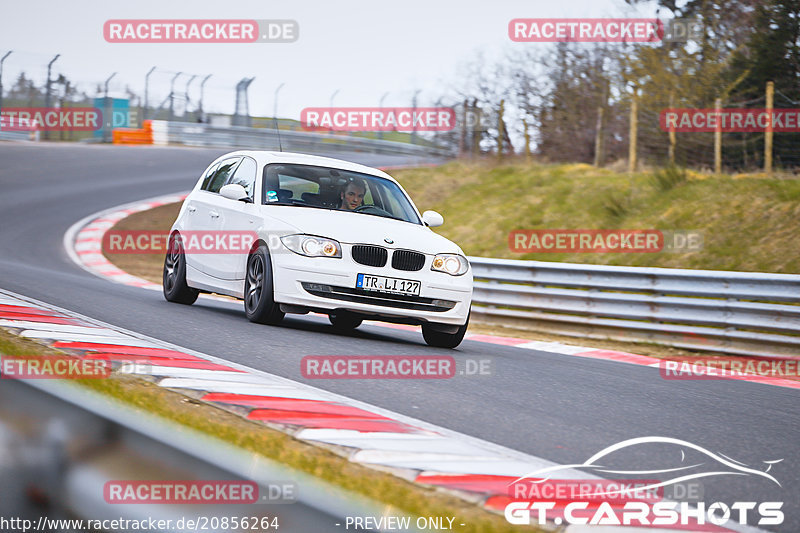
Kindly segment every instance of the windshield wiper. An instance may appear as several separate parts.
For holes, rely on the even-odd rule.
[[[291,203],[281,202],[273,203],[269,203],[265,205],[276,205],[289,206],[304,207],[322,209],[332,209],[327,207],[314,205],[302,202],[298,200],[292,200]]]
[[[298,200],[291,199],[291,203],[280,202],[265,204],[268,205],[276,205],[289,206],[313,208],[335,211],[340,211],[339,209],[304,203]],[[361,214],[375,216],[379,216],[384,218],[388,218],[404,222],[414,223],[413,222],[390,214],[386,212],[382,213],[377,213],[365,211],[361,211],[356,214]]]
[[[374,216],[378,216],[386,218],[389,218],[405,222],[409,222],[408,220],[386,213],[387,214],[373,213],[365,211],[361,211],[356,214],[361,214]]]

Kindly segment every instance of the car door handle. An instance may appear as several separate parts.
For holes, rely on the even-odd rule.
[[[214,218],[219,218],[219,213],[215,211],[211,211],[210,214],[211,217]]]
[[[194,213],[196,211],[196,207],[192,206],[188,206],[190,207],[187,207],[187,211],[191,213]]]

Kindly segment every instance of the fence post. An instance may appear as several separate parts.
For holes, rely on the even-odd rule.
[[[669,140],[668,157],[670,166],[675,164],[676,133],[674,128],[670,126],[669,133]],[[670,93],[669,102],[669,107],[671,111],[674,107],[674,93]]]
[[[474,98],[472,105],[475,123],[472,129],[472,156],[475,157],[480,155],[480,144],[482,133],[482,110],[478,107],[477,98]]]
[[[721,98],[715,98],[716,125],[714,135],[714,168],[715,174],[721,174],[721,169],[722,158],[721,155],[722,136],[721,115]]]
[[[61,56],[58,54],[48,63],[47,70],[47,75],[45,95],[45,108],[49,108],[51,104],[51,70],[53,63]],[[48,129],[44,129],[44,136],[45,140],[49,140],[50,137]]]
[[[503,118],[504,108],[504,99],[501,99],[499,108],[497,130],[498,128],[497,151],[498,160],[502,160],[503,156],[503,144],[505,135]]]
[[[630,118],[629,141],[629,165],[628,172],[633,173],[637,166],[637,142],[638,116],[638,89],[634,87],[631,101]]]
[[[768,174],[772,173],[773,138],[772,117],[774,93],[774,81],[768,81],[766,88],[766,107],[768,115],[768,125],[765,132],[764,172]]]
[[[505,128],[505,123],[503,123],[503,111],[506,104],[506,100],[500,100],[500,109],[497,113],[497,159],[503,159],[503,138],[504,140],[506,135]]]
[[[524,133],[525,151],[525,155],[526,161],[529,161],[531,157],[530,144],[530,136],[529,134],[527,120],[523,118]]]
[[[594,167],[599,167],[603,165],[605,160],[604,147],[604,124],[605,118],[604,113],[607,102],[607,93],[608,85],[606,82],[604,85],[600,104],[597,109],[597,116],[595,142]]]
[[[459,156],[463,157],[466,150],[467,124],[467,122],[470,118],[470,114],[468,110],[468,102],[466,98],[463,102],[463,118],[460,131],[459,144]]]
[[[594,166],[599,167],[603,164],[604,158],[603,149],[604,151],[603,140],[603,133],[604,111],[604,107],[599,105],[596,125]]]

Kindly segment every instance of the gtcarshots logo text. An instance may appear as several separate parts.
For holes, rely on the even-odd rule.
[[[706,506],[703,502],[692,504],[685,502],[626,502],[621,510],[606,502],[571,501],[563,507],[563,520],[556,516],[555,524],[565,523],[577,525],[688,525],[693,524],[700,525],[711,524],[721,526],[732,520],[740,524],[753,523],[748,521],[754,514],[758,516],[757,525],[777,525],[783,523],[784,515],[781,509],[784,502],[736,502],[730,506],[722,502],[716,502]],[[519,525],[528,524],[547,524],[547,511],[557,508],[558,501],[536,501],[534,502],[511,502],[505,508],[505,517],[508,522]],[[589,517],[579,515],[579,511],[592,511]]]
[[[692,443],[674,438],[653,436],[630,439],[605,448],[588,459],[583,464],[546,467],[529,473],[508,484],[510,501],[505,507],[504,516],[508,522],[519,525],[548,523],[578,525],[652,526],[722,526],[731,523],[765,526],[782,524],[784,520],[783,502],[749,500],[732,502],[675,501],[664,498],[663,489],[705,478],[728,475],[760,477],[771,483],[780,484],[768,471],[783,459],[764,461],[767,469],[759,470],[719,453],[715,453]],[[612,481],[597,478],[594,484],[589,480],[581,483],[571,479],[556,479],[561,471],[571,471],[565,477],[573,476],[575,471],[590,470],[597,473],[613,472],[627,476],[660,474],[669,475],[669,479],[655,480],[629,479]],[[647,456],[656,458],[664,467],[627,469],[619,466],[619,458],[627,463],[629,448],[637,447],[635,454],[642,454],[644,445],[649,447]],[[678,463],[666,464],[662,461],[680,457]],[[548,490],[549,484],[566,490]]]

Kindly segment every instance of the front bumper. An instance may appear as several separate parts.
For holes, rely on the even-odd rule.
[[[406,271],[395,269],[390,266],[373,267],[355,263],[350,254],[350,246],[344,243],[342,258],[312,258],[299,255],[287,250],[273,251],[272,256],[275,301],[281,304],[318,311],[347,311],[390,321],[413,323],[436,323],[460,326],[466,322],[472,298],[472,270],[461,276],[454,276],[429,270],[433,255],[427,255],[422,269],[417,271]],[[359,273],[421,281],[419,297],[413,297],[368,291],[356,288],[356,278]]]

